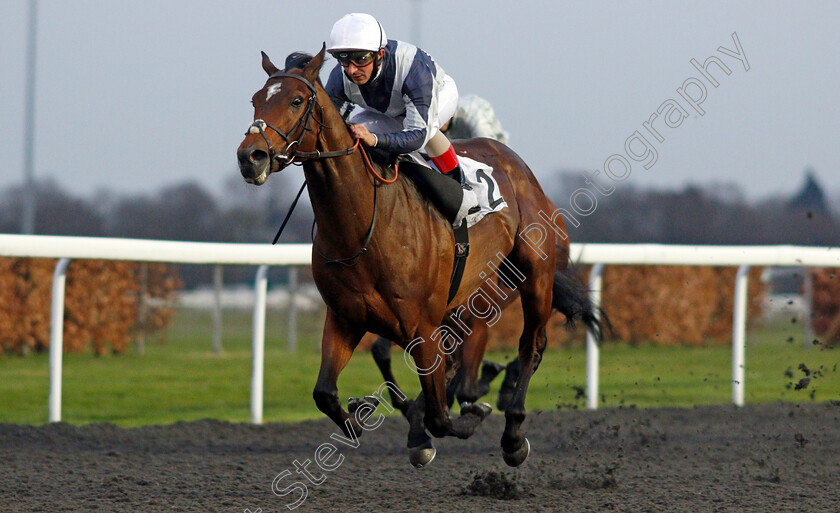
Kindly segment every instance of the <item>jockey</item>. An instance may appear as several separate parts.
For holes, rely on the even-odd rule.
[[[509,141],[508,133],[502,129],[502,125],[496,115],[490,102],[476,95],[469,94],[460,96],[454,115],[440,128],[449,139],[469,139],[479,137],[491,138],[507,145]]]
[[[350,13],[338,20],[332,28],[328,51],[339,62],[329,76],[325,89],[345,119],[355,106],[360,106],[362,111],[349,118],[351,134],[366,145],[397,154],[405,154],[424,149],[439,171],[461,182],[461,171],[454,148],[439,128],[452,117],[458,102],[458,92],[454,80],[424,51],[408,43],[388,39],[380,23],[370,14]]]

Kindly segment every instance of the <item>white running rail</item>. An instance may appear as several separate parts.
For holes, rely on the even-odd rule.
[[[267,266],[297,266],[311,264],[311,244],[236,244],[105,238],[0,234],[0,257],[35,257],[59,259],[54,278],[51,324],[49,419],[52,423],[61,419],[61,338],[65,271],[71,259],[95,259],[179,263],[234,265],[260,265],[255,285],[256,296],[252,340],[254,353],[252,375],[251,418],[253,423],[262,423],[262,402],[265,292]],[[734,405],[744,405],[744,368],[747,274],[750,266],[840,267],[840,248],[791,246],[701,246],[646,244],[571,244],[571,259],[578,264],[595,264],[590,279],[591,296],[596,305],[600,304],[601,273],[605,265],[658,265],[735,266],[739,268],[734,289],[732,387]],[[587,339],[587,408],[597,409],[599,348],[589,333]]]

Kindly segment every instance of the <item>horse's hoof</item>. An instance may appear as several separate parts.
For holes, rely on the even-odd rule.
[[[366,396],[362,398],[348,398],[348,411],[351,415],[355,414],[356,410],[363,404],[367,404],[371,405],[374,409],[378,406],[379,402],[378,398],[371,396]]]
[[[485,402],[477,403],[473,403],[463,402],[460,406],[460,411],[461,415],[468,414],[473,414],[479,417],[483,421],[492,411],[491,405]]]
[[[530,443],[526,437],[524,444],[517,450],[511,453],[505,452],[503,449],[503,457],[506,464],[512,467],[517,467],[523,463],[526,460],[530,453]]]
[[[428,439],[426,442],[417,447],[409,448],[409,455],[410,463],[417,469],[423,468],[430,464],[434,459],[436,455],[436,450],[431,439]]]

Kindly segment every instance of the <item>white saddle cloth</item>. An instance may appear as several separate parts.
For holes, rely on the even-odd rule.
[[[464,189],[464,198],[453,226],[458,227],[465,218],[469,229],[488,214],[499,211],[508,206],[500,191],[498,184],[493,176],[493,168],[486,164],[464,156],[458,156],[465,184],[470,187]],[[413,160],[418,163],[439,171],[433,163],[425,160],[419,152],[409,154]],[[473,209],[477,205],[478,209]]]

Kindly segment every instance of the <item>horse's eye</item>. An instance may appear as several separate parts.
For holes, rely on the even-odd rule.
[[[302,105],[303,101],[304,101],[302,97],[298,96],[299,97],[296,97],[292,100],[291,105],[294,107],[298,107]]]

